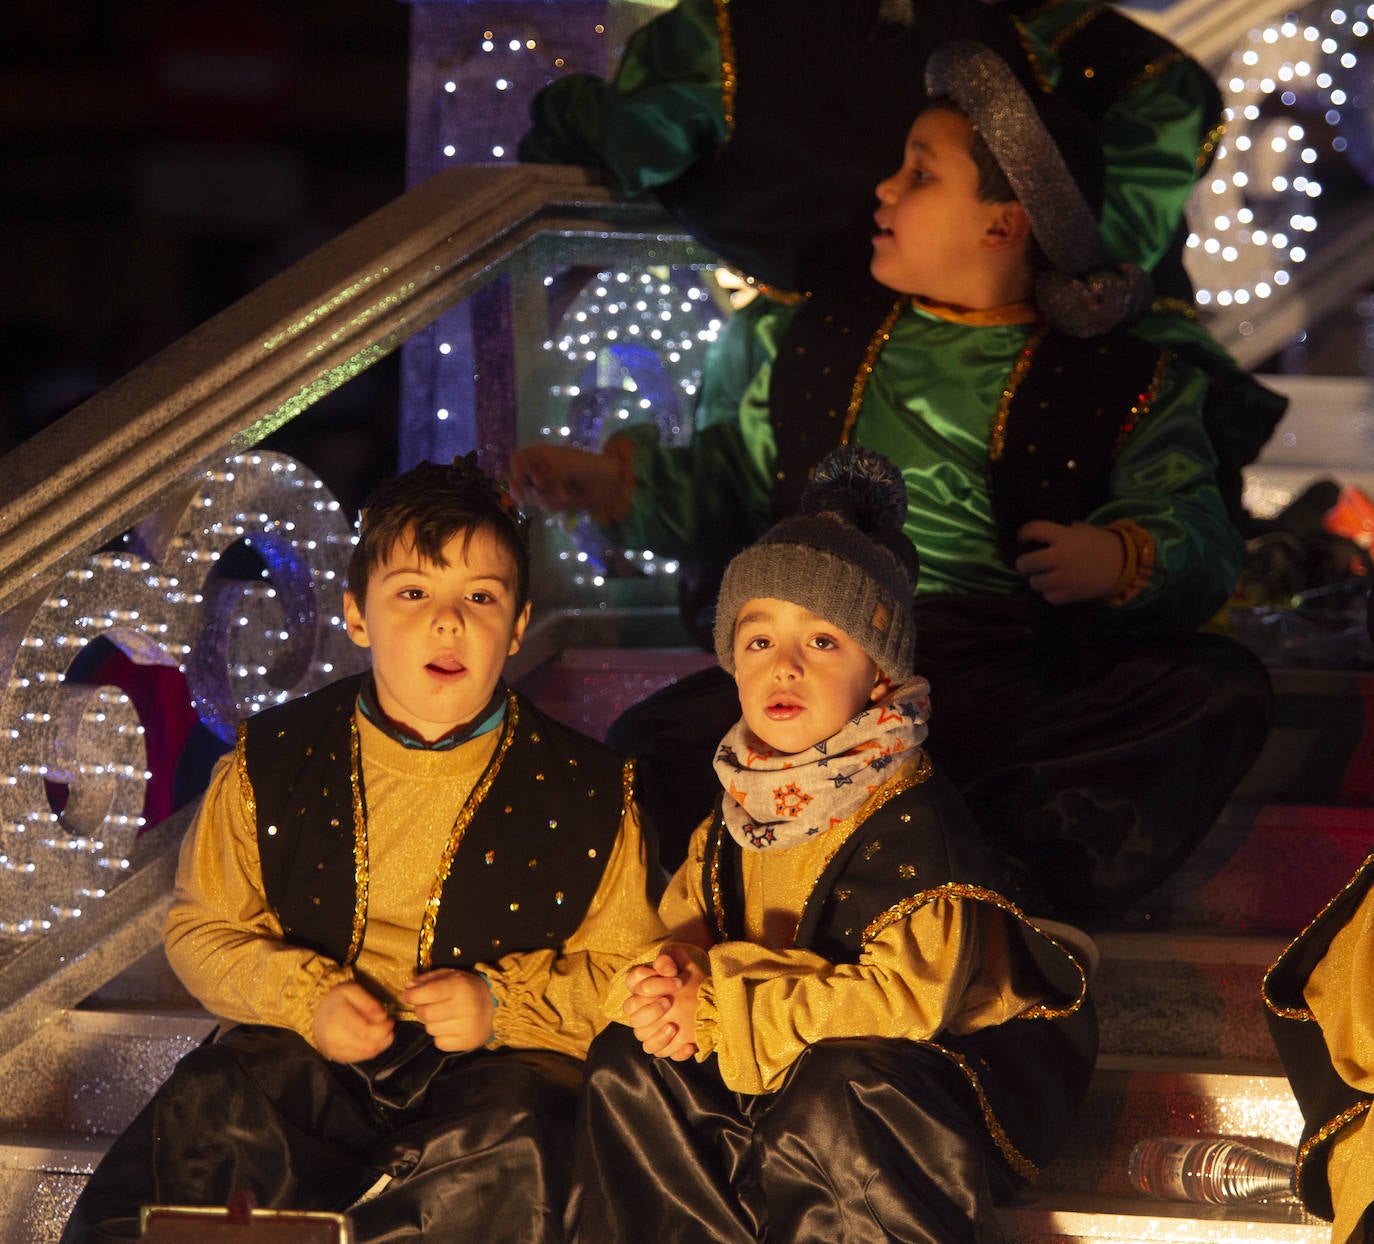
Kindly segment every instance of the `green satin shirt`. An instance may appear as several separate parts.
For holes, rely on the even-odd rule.
[[[1009,593],[1024,589],[1024,580],[999,556],[986,475],[990,432],[1008,376],[1030,332],[1029,324],[973,325],[946,319],[911,305],[898,318],[868,380],[852,439],[887,455],[902,468],[910,503],[906,529],[922,557],[918,592]],[[1213,615],[1229,596],[1244,550],[1229,522],[1215,483],[1215,458],[1200,417],[1207,381],[1201,372],[1175,358],[1167,370],[1150,412],[1131,433],[1116,461],[1110,481],[1111,500],[1084,518],[1100,526],[1127,517],[1151,532],[1156,544],[1156,564],[1149,583],[1119,610],[1143,625],[1196,626]],[[688,447],[664,448],[650,425],[626,430],[634,445],[635,491],[630,515],[604,530],[617,544],[690,560],[726,559],[769,527],[775,441],[767,405],[772,359],[792,312],[778,307],[756,321],[755,338],[761,363],[741,403],[737,421],[702,427]]]

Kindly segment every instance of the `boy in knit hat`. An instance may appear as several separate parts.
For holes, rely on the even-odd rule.
[[[879,454],[845,447],[820,465],[797,517],[782,521],[729,564],[716,617],[716,652],[736,682],[742,718],[721,741],[714,767],[723,790],[659,907],[669,938],[611,986],[606,1012],[618,1020],[593,1044],[580,1114],[568,1224],[571,1240],[589,1241],[890,1240],[969,1241],[990,1238],[990,1202],[1031,1178],[1062,1140],[1086,1089],[1097,1041],[1085,970],[1091,944],[1063,929],[1054,937],[991,887],[976,828],[952,786],[924,750],[927,686],[914,672],[916,551],[900,530],[907,503],[900,473]]]
[[[1270,688],[1262,665],[1235,642],[1194,632],[1227,602],[1244,551],[1217,489],[1215,458],[1202,419],[1207,377],[1127,327],[1149,296],[1140,270],[1107,262],[1098,229],[1102,149],[1091,126],[1063,102],[1025,89],[997,55],[967,41],[938,48],[926,70],[930,106],[913,121],[898,171],[878,185],[871,273],[893,293],[888,312],[838,403],[785,380],[765,358],[741,404],[738,421],[710,426],[681,448],[658,445],[651,429],[627,429],[598,456],[535,446],[513,460],[514,487],[556,508],[580,502],[618,545],[689,559],[712,547],[731,553],[793,509],[811,468],[835,443],[861,443],[899,465],[911,500],[905,530],[923,559],[916,604],[924,668],[942,708],[934,746],[1020,896],[1075,917],[1115,913],[1138,900],[1180,862],[1211,824],[1257,755],[1266,734]],[[704,671],[635,713],[636,754],[703,770],[710,726],[726,728],[732,691],[722,672]]]

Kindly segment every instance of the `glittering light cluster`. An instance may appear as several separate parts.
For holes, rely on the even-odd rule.
[[[705,352],[721,331],[725,315],[713,295],[711,275],[693,268],[657,268],[642,271],[599,271],[575,297],[553,335],[542,344],[551,361],[550,411],[559,412],[559,421],[539,428],[541,438],[595,452],[617,431],[638,424],[652,424],[664,445],[681,445],[690,441]],[[571,564],[573,584],[602,587],[608,577],[646,576],[677,571],[676,562],[658,560],[650,550],[618,552],[584,518],[569,527],[572,547],[559,549],[558,560]]]
[[[100,552],[64,574],[45,595],[0,619],[0,733],[8,763],[0,781],[0,934],[35,934],[99,899],[128,867],[127,855],[141,826],[147,771],[143,724],[123,691],[67,679],[72,663],[91,642],[103,636],[138,664],[178,666],[186,673],[200,718],[228,742],[239,716],[322,684],[356,666],[359,660],[341,625],[342,579],[354,538],[336,503],[312,473],[283,455],[251,452],[203,472],[176,502],[150,516],[125,536],[121,550]],[[217,569],[224,553],[238,543],[255,552],[263,568],[256,582],[225,578]],[[48,793],[53,786],[67,789],[60,813]]]
[[[453,106],[445,110],[446,124],[441,127],[439,142],[444,163],[467,163],[514,162],[516,141],[528,125],[528,104],[532,84],[541,86],[565,69],[563,57],[547,55],[542,38],[530,28],[485,29],[477,46],[450,66],[442,76],[442,90]],[[473,126],[474,113],[480,113],[482,124]],[[606,33],[603,24],[595,27],[597,35]]]
[[[1188,266],[1200,307],[1232,307],[1264,302],[1292,280],[1294,269],[1306,259],[1318,229],[1323,167],[1365,164],[1367,119],[1372,103],[1359,46],[1370,35],[1374,4],[1352,7],[1338,3],[1320,10],[1314,7],[1250,33],[1245,46],[1235,51],[1220,81],[1225,101],[1225,134],[1189,208]]]

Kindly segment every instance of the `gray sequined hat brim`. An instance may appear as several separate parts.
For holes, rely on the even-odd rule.
[[[1076,276],[1105,263],[1097,221],[1030,97],[1005,62],[983,44],[959,39],[938,46],[927,61],[925,77],[928,96],[950,98],[976,127],[1026,211],[1033,233],[1054,268]]]

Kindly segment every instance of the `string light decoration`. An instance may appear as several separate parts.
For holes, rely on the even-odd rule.
[[[144,728],[131,701],[120,689],[68,679],[73,664],[91,642],[105,638],[138,664],[178,666],[186,673],[200,717],[228,743],[239,716],[331,681],[364,663],[342,628],[342,581],[354,537],[336,502],[313,474],[283,454],[241,454],[198,475],[183,494],[126,534],[118,551],[101,551],[65,573],[46,595],[4,615],[0,633],[0,731],[8,764],[0,782],[0,934],[21,940],[81,915],[118,881],[140,828],[148,773]],[[253,583],[230,579],[216,570],[225,554],[239,543],[252,551],[262,569]],[[65,787],[66,801],[58,812],[48,788]]]
[[[475,46],[466,46],[459,55],[440,67],[441,88],[449,105],[441,110],[437,138],[440,158],[434,165],[515,162],[515,146],[528,124],[528,101],[536,89],[566,70],[564,58],[550,53],[539,32],[527,23],[484,29]],[[604,23],[595,23],[595,34],[605,35]]]
[[[641,270],[601,270],[588,280],[565,312],[554,334],[543,342],[551,376],[549,410],[559,414],[559,420],[539,427],[539,438],[596,453],[615,432],[638,424],[653,424],[663,445],[684,445],[691,439],[706,350],[718,337],[726,314],[717,302],[711,273],[688,267],[655,267]],[[589,520],[545,518],[548,529],[567,534],[554,542],[557,561],[565,565],[575,587],[601,588],[612,578],[641,578],[677,572],[676,561],[657,558],[651,550],[620,551],[612,548]]]
[[[1295,269],[1306,260],[1318,231],[1327,170],[1370,178],[1374,171],[1368,138],[1370,104],[1368,57],[1361,48],[1370,36],[1374,5],[1313,7],[1251,32],[1222,75],[1225,133],[1189,207],[1188,266],[1200,308],[1244,307],[1263,302],[1292,281]]]

